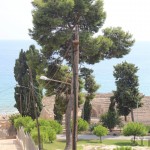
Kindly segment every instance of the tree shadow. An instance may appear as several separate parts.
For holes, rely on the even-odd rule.
[[[79,141],[78,139],[78,142],[82,142],[84,144],[103,144],[98,140],[84,140],[80,139]]]
[[[124,142],[123,140],[123,142],[119,141],[120,142],[114,142],[114,145],[121,146],[132,146],[132,144],[129,140],[129,143],[128,141]]]

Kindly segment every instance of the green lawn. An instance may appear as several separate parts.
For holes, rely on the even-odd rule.
[[[64,150],[65,145],[65,141],[55,141],[52,143],[48,143],[44,144],[44,150],[58,150],[56,149],[60,150]],[[102,144],[108,145],[124,146],[132,146],[131,143],[131,141],[129,140],[111,140],[105,139]],[[82,150],[82,145],[89,145],[100,146],[101,144],[98,140],[79,140],[77,144],[78,150]],[[144,146],[148,146],[148,141],[145,141],[143,142]],[[140,143],[142,142],[138,141],[139,146],[142,144]]]

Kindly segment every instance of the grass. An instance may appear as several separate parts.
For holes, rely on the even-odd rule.
[[[132,146],[131,141],[129,140],[110,140],[106,139],[102,141],[104,142],[102,143],[100,143],[99,140],[79,140],[77,144],[77,150],[82,150],[82,145],[84,145],[89,146],[87,145],[100,146],[102,144],[109,145],[124,146]],[[65,146],[65,141],[55,141],[52,143],[45,143],[44,146],[44,150],[64,150]],[[144,146],[148,146],[148,142],[147,140],[145,141],[144,139],[143,144]],[[138,145],[140,146],[141,145],[141,141],[138,141]]]

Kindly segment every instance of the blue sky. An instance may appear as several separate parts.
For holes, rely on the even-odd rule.
[[[138,41],[150,41],[150,10],[149,8],[150,4],[150,0],[104,0],[104,8],[107,13],[107,17],[106,21],[104,25],[104,29],[106,27],[114,26],[112,27],[120,26],[126,31],[128,31],[133,34],[133,37]],[[32,26],[32,17],[31,12],[32,8],[31,1],[33,0],[3,0],[2,2],[1,0],[0,11],[0,19],[1,17],[0,26],[0,39],[25,39],[31,39],[28,35],[28,29],[33,27]]]

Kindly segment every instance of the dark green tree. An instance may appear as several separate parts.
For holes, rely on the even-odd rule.
[[[29,47],[29,51],[28,49],[25,53],[22,49],[19,55],[19,57],[16,61],[15,65],[14,70],[15,77],[17,84],[15,88],[15,98],[16,102],[15,106],[18,110],[22,116],[30,116],[34,119],[35,119],[33,95],[31,90],[33,87],[34,91],[34,96],[36,103],[37,106],[36,109],[38,117],[42,108],[41,99],[42,101],[42,93],[40,89],[39,90],[39,85],[36,79],[36,67],[34,67],[39,65],[35,64],[37,65],[31,64],[34,63],[37,61],[34,53],[37,51],[33,45]],[[32,72],[33,84],[32,86],[31,83],[29,73],[29,68],[30,68]],[[33,56],[32,54],[33,52]]]
[[[86,67],[82,68],[81,67],[80,73],[81,75],[79,76],[83,78],[85,82],[84,89],[85,89],[87,93],[85,97],[85,101],[82,114],[83,119],[90,123],[91,117],[91,113],[92,109],[91,102],[95,96],[95,93],[99,87],[96,83],[93,76],[92,75],[93,71],[92,69],[84,68]]]
[[[19,55],[19,58],[17,59],[15,64],[14,71],[15,80],[16,80],[18,85],[16,85],[15,90],[15,98],[16,102],[15,107],[17,108],[21,115],[25,116],[26,115],[27,107],[28,109],[27,104],[27,97],[26,93],[28,92],[29,94],[29,89],[19,86],[21,85],[27,87],[28,87],[29,80],[28,71],[27,59],[24,51],[22,49]]]
[[[111,132],[112,130],[116,125],[120,125],[121,124],[121,120],[120,117],[116,111],[110,111],[110,110],[104,114],[100,117],[100,121],[101,121],[103,126],[107,127]]]
[[[126,122],[126,117],[131,111],[131,117],[133,122],[134,120],[133,109],[137,108],[142,106],[141,100],[143,97],[139,92],[139,88],[138,90],[139,85],[138,81],[138,77],[136,74],[138,70],[138,67],[137,67],[133,64],[125,62],[122,63],[115,66],[114,65],[114,69],[115,69],[113,74],[116,79],[115,83],[116,83],[117,88],[116,91],[113,91],[113,95],[111,98],[110,110],[111,109],[116,105],[118,111],[120,115],[121,115],[125,116],[125,120]]]
[[[110,28],[104,29],[102,34],[94,38],[93,35],[99,31],[103,24],[106,18],[106,14],[103,9],[103,1],[101,0],[57,0],[53,1],[49,0],[34,0],[33,3],[34,9],[32,14],[33,16],[33,29],[28,31],[33,39],[37,41],[37,42],[42,48],[42,52],[49,62],[53,61],[58,56],[57,58],[61,58],[71,67],[71,50],[73,50],[74,30],[75,26],[79,26],[80,48],[80,63],[85,63],[92,64],[97,63],[103,59],[118,58],[123,57],[123,55],[128,54],[132,45],[133,45],[134,41],[129,33],[124,32],[121,28],[117,27],[118,28]],[[71,106],[69,102],[67,106],[66,114],[71,114]],[[70,149],[69,146],[66,146],[66,149]],[[68,132],[69,128],[67,128],[66,133]],[[49,78],[54,77],[52,76],[48,76]],[[67,117],[68,120],[71,117]]]
[[[61,124],[62,124],[63,116],[63,114],[65,114],[67,103],[66,99],[67,101],[66,95],[60,94],[62,95],[56,95],[54,107],[54,115],[55,113],[54,118],[56,120]]]

